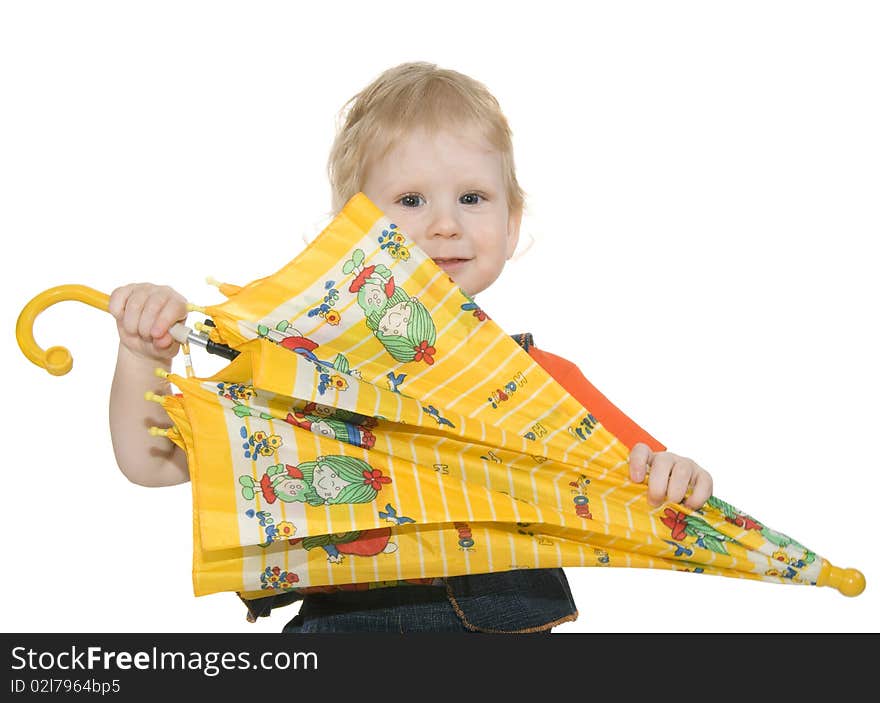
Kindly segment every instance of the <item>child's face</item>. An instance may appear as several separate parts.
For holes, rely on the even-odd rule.
[[[493,283],[516,248],[522,213],[510,213],[504,185],[501,156],[476,129],[459,132],[441,131],[433,135],[421,129],[410,133],[394,145],[383,159],[374,161],[368,165],[362,190],[395,224],[442,268],[465,293],[474,296]]]

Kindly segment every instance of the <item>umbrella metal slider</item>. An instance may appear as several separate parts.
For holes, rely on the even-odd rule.
[[[16,338],[21,351],[32,363],[45,369],[52,375],[64,375],[71,370],[73,362],[72,356],[67,348],[60,346],[53,346],[43,350],[35,340],[33,330],[36,317],[47,308],[59,302],[68,301],[79,301],[109,313],[109,295],[87,286],[76,284],[66,284],[47,289],[30,300],[20,312],[16,325]],[[205,335],[201,334],[178,322],[169,329],[169,334],[181,344],[188,342],[204,348],[210,353],[232,360],[237,357],[239,352],[225,345],[214,342]],[[204,311],[204,309],[188,303],[188,311]]]
[[[235,359],[241,353],[228,346],[212,341],[207,334],[201,333],[199,329],[206,326],[200,323],[194,323],[198,331],[194,331],[178,323],[168,331],[180,342],[187,341],[203,348],[211,354],[220,356],[229,360]],[[183,340],[176,338],[174,330],[175,326],[177,328],[183,327],[186,332],[186,336]]]

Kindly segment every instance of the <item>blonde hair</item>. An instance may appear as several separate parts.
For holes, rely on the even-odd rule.
[[[466,75],[425,62],[407,62],[386,70],[369,85],[347,101],[339,112],[336,135],[329,156],[327,166],[331,186],[333,213],[338,212],[349,199],[362,189],[368,164],[374,159],[381,159],[406,132],[425,127],[430,133],[445,128],[476,126],[501,155],[507,201],[511,212],[522,212],[526,197],[516,178],[510,128],[497,100],[483,84]]]

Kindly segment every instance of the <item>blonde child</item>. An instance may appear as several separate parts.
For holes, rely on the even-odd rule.
[[[483,84],[463,74],[421,61],[389,68],[347,103],[328,161],[334,213],[358,192],[363,192],[472,297],[488,288],[499,276],[517,247],[525,199],[515,173],[510,129],[497,101]],[[556,625],[576,619],[578,615],[563,569],[532,569],[434,579],[434,583],[305,594],[297,616],[284,628],[284,632],[427,631],[549,633]],[[153,373],[157,364],[168,369],[179,348],[167,330],[187,316],[185,298],[168,287],[142,283],[120,287],[111,294],[110,310],[116,319],[121,342],[110,398],[110,429],[119,469],[133,482],[148,486],[172,485],[189,479],[184,452],[163,438],[150,438],[145,431],[148,426],[169,424],[159,405],[144,400],[144,391],[169,392],[164,381]],[[647,500],[654,507],[667,500],[698,509],[712,494],[712,476],[693,461],[670,452],[611,404],[584,377],[573,363],[536,347],[527,333],[515,337],[527,352],[631,449],[629,459],[630,478],[637,483],[648,479]],[[266,615],[273,605],[271,597],[249,605],[253,615]]]

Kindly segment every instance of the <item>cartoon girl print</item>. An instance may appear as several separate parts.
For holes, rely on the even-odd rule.
[[[257,330],[259,336],[267,339],[285,348],[298,353],[316,364],[332,367],[333,365],[326,361],[319,359],[313,351],[319,346],[315,341],[304,336],[296,329],[291,326],[289,320],[283,320],[276,324],[274,328],[270,328],[266,325],[258,325]]]
[[[343,266],[343,273],[357,273],[348,290],[357,294],[357,301],[365,316],[367,325],[393,358],[400,362],[423,361],[429,365],[434,363],[436,335],[436,328],[427,310],[418,299],[411,297],[401,288],[396,286],[391,270],[381,264],[364,267],[365,254],[358,248]]]
[[[353,445],[369,449],[375,445],[375,437],[369,428],[374,427],[378,423],[375,419],[310,401],[301,411],[287,414],[286,422],[310,431],[316,434],[346,442]]]
[[[347,359],[343,354],[337,354],[332,362],[318,357],[315,353],[320,344],[304,336],[286,320],[282,320],[272,329],[265,325],[258,325],[258,334],[284,348],[299,354],[309,360],[317,366],[319,375],[318,390],[322,396],[329,388],[344,392],[349,386],[342,373],[361,380],[360,372],[351,368]]]
[[[242,487],[242,496],[247,500],[253,500],[257,493],[261,493],[265,501],[270,504],[278,500],[288,503],[300,502],[315,506],[338,504],[368,503],[375,500],[383,485],[391,483],[391,478],[383,475],[382,471],[357,458],[338,455],[319,456],[315,461],[305,461],[295,466],[288,464],[278,464],[269,467],[258,482],[248,475],[239,476],[239,483]]]
[[[326,534],[288,540],[292,545],[301,542],[306,551],[320,546],[328,553],[328,561],[334,563],[340,563],[345,555],[355,555],[363,557],[375,556],[381,553],[394,553],[399,545],[390,541],[391,533],[391,528],[385,527],[361,531],[353,531],[335,534]]]

